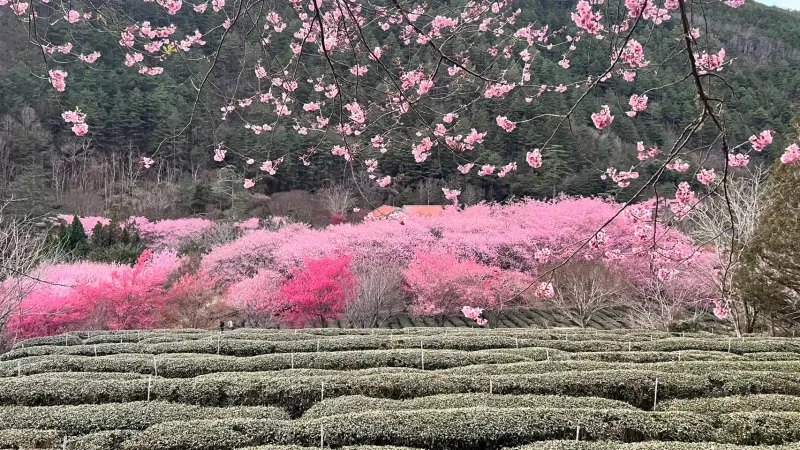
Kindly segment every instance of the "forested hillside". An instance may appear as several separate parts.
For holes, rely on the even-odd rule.
[[[447,151],[436,153],[423,164],[417,164],[409,151],[389,154],[381,161],[382,172],[404,175],[389,189],[381,190],[346,169],[346,162],[327,151],[317,153],[309,168],[291,156],[275,176],[265,176],[251,192],[241,188],[241,175],[212,159],[216,142],[262,160],[286,154],[299,155],[314,144],[314,137],[298,133],[289,123],[271,133],[255,135],[236,117],[220,120],[221,99],[238,81],[242,58],[256,60],[257,56],[225,48],[211,75],[215,95],[205,92],[195,106],[197,92],[187,80],[187,70],[207,69],[205,60],[166,61],[164,74],[150,78],[124,66],[117,48],[117,37],[95,32],[75,39],[104,54],[94,65],[70,65],[70,89],[58,100],[47,80],[35,76],[46,72],[39,48],[27,44],[28,32],[5,7],[0,16],[0,116],[0,194],[26,199],[24,212],[39,213],[54,210],[65,213],[101,214],[116,208],[120,214],[145,215],[155,218],[210,213],[234,218],[271,213],[292,213],[293,203],[305,201],[302,193],[284,194],[287,205],[270,205],[264,198],[285,191],[312,191],[333,183],[360,183],[365,205],[385,203],[444,203],[441,187],[460,188],[464,203],[529,196],[545,198],[560,192],[585,195],[617,194],[615,183],[600,178],[607,167],[626,168],[636,163],[636,142],[651,146],[668,146],[697,113],[694,85],[681,81],[685,62],[671,56],[669,32],[676,22],[653,28],[648,55],[653,64],[630,84],[616,76],[592,91],[573,117],[587,118],[605,104],[627,109],[628,97],[646,87],[667,85],[650,93],[649,107],[633,120],[621,114],[607,130],[599,131],[588,122],[573,121],[559,131],[541,169],[535,171],[526,166],[504,178],[459,174],[456,162]],[[729,88],[713,93],[728,100],[726,123],[738,143],[766,128],[776,130],[776,144],[752,158],[754,164],[771,163],[786,146],[792,118],[800,113],[800,13],[748,2],[738,9],[712,4],[702,34],[736,61],[723,73]],[[600,40],[573,53],[571,70],[565,71],[551,58],[540,59],[531,77],[551,84],[563,82],[568,90],[562,94],[550,92],[528,103],[523,95],[472,104],[458,126],[464,129],[492,130],[471,157],[483,163],[494,164],[525,160],[525,154],[550,137],[556,120],[542,119],[513,133],[498,133],[495,118],[498,114],[530,117],[540,113],[565,112],[584,91],[574,88],[577,76],[601,73],[608,64],[608,50]],[[518,0],[520,22],[548,23],[553,28],[567,26],[575,0]],[[87,138],[76,138],[62,122],[60,112],[77,106],[88,115],[91,130]],[[168,23],[165,13],[147,2],[124,2],[129,16]],[[389,58],[413,63],[415,56],[392,36],[384,40]],[[681,181],[695,182],[692,173],[666,172],[657,188],[669,191]],[[204,30],[209,26],[206,15],[182,15],[183,27]],[[158,152],[155,170],[140,171],[139,158]],[[55,22],[47,32],[52,36],[73,31]],[[717,134],[700,132],[697,144],[708,144]],[[703,165],[722,167],[726,161],[713,155]],[[215,35],[208,35],[204,52],[214,52]],[[642,181],[659,165],[639,167]],[[271,44],[286,50],[288,37],[277,37]],[[443,98],[442,111],[458,103],[458,98]],[[229,155],[232,166],[247,167]],[[636,189],[618,193],[621,201]],[[258,174],[256,165],[246,169]]]

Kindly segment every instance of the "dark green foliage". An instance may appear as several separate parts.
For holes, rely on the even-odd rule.
[[[763,314],[762,320],[766,321],[775,328],[774,320],[780,320],[782,325],[794,326],[800,317],[800,194],[800,167],[777,162],[770,170],[769,178],[768,203],[760,219],[755,236],[742,253],[740,268],[732,277],[739,294],[749,299]]]

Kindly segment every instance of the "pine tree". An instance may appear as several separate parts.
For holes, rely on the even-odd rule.
[[[794,166],[777,162],[770,171],[768,203],[760,219],[756,236],[744,250],[740,268],[734,275],[734,284],[740,295],[745,296],[751,300],[763,314],[762,319],[769,319],[772,327],[776,319],[781,322],[797,320],[800,316],[800,194],[800,170]]]

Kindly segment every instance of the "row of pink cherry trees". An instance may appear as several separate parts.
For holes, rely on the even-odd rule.
[[[522,10],[507,0],[468,0],[444,3],[391,0],[377,2],[300,0],[213,0],[209,2],[151,0],[153,17],[132,17],[117,4],[59,0],[0,0],[23,24],[32,43],[40,49],[45,63],[40,72],[58,94],[69,90],[72,64],[92,65],[105,56],[79,40],[86,33],[104,33],[118,39],[120,65],[145,77],[157,77],[175,63],[198,93],[191,116],[215,102],[220,119],[239,124],[256,135],[288,131],[314,137],[316,144],[297,155],[275,148],[261,161],[220,141],[208,147],[208,157],[241,173],[245,189],[277,173],[288,157],[312,166],[322,151],[339,157],[347,175],[363,169],[379,188],[391,189],[399,174],[385,170],[384,159],[408,151],[419,164],[433,157],[451,159],[465,175],[512,177],[521,163],[538,170],[561,129],[576,122],[609,134],[616,117],[635,118],[648,107],[648,94],[685,82],[696,92],[696,109],[673,141],[660,148],[648,142],[639,143],[636,158],[660,167],[633,198],[655,185],[666,171],[688,172],[709,189],[719,190],[732,174],[729,168],[747,166],[751,152],[760,152],[773,141],[768,129],[738,143],[725,125],[728,95],[723,76],[732,59],[702,32],[715,10],[700,0],[578,0],[564,26],[522,22]],[[545,298],[559,293],[547,278],[557,266],[580,257],[618,268],[633,286],[655,285],[658,292],[673,279],[715,272],[703,251],[664,223],[686,219],[699,199],[688,183],[683,182],[669,199],[637,204],[615,205],[587,199],[521,203],[504,207],[481,206],[443,217],[336,227],[323,231],[292,226],[278,232],[252,231],[237,241],[211,251],[201,267],[227,290],[253,279],[280,280],[277,298],[287,298],[286,277],[301,278],[304,263],[331,257],[358,268],[371,260],[408,269],[407,288],[427,277],[418,264],[459,266],[464,276],[500,280],[490,286],[520,284]],[[489,136],[539,126],[545,119],[557,122],[549,137],[531,145],[524,161],[503,161],[504,165],[489,164],[476,152]],[[496,128],[477,130],[467,124],[471,105],[480,102],[508,101],[516,97],[530,104],[568,91],[580,93],[565,108],[535,115],[526,110],[496,115]],[[574,81],[566,85],[539,78],[550,65],[571,71],[573,58],[591,58],[598,41],[607,49],[590,73],[574,73]],[[602,105],[602,88],[612,77],[623,80],[636,89],[625,107]],[[91,138],[93,118],[70,105],[61,116],[75,135]],[[214,74],[220,55],[242,56],[225,59],[242,74],[232,86],[216,85]],[[602,168],[598,174],[625,188],[639,176],[639,163],[631,168]],[[419,289],[411,308],[428,313],[451,308],[438,304],[428,289]],[[664,46],[673,57],[670,70],[650,61],[652,46]],[[580,103],[600,97],[599,106],[587,117],[575,117]],[[800,164],[800,151],[796,145],[786,148],[782,162]],[[159,163],[158,150],[141,158],[142,171]],[[730,298],[721,291],[716,310],[723,317]],[[651,42],[654,27],[665,27],[667,39]],[[471,304],[464,314],[480,320],[479,304]],[[745,0],[715,1],[737,9]],[[459,193],[449,188],[444,194],[456,204]],[[244,175],[250,166],[260,168],[260,176]],[[177,24],[202,23],[204,29],[185,28]],[[443,258],[428,262],[420,251]],[[286,304],[273,309],[286,316]],[[473,301],[470,289],[459,294]],[[65,32],[46,34],[54,26]],[[506,293],[497,298],[519,299]],[[188,122],[177,134],[191,128]]]
[[[288,224],[277,230],[249,229],[235,241],[217,246],[204,256],[198,267],[175,255],[176,235],[190,226],[179,221],[161,223],[160,230],[172,224],[176,231],[149,235],[149,245],[162,250],[156,253],[148,250],[133,267],[83,263],[42,267],[38,275],[44,280],[23,300],[20,312],[8,327],[22,336],[85,328],[142,328],[176,326],[207,326],[211,323],[185,323],[185,318],[216,307],[210,314],[224,315],[233,313],[253,324],[323,325],[333,319],[346,317],[352,302],[365,300],[368,280],[378,269],[388,278],[399,278],[399,286],[384,286],[383,295],[395,295],[397,301],[378,305],[375,314],[407,312],[417,315],[463,314],[483,325],[490,314],[519,306],[536,306],[560,296],[562,275],[572,273],[577,262],[591,262],[624,281],[627,292],[625,303],[649,301],[647,295],[668,295],[675,285],[692,285],[691,295],[679,298],[680,308],[695,306],[709,309],[718,295],[713,289],[713,256],[700,250],[687,236],[673,228],[652,226],[653,204],[633,205],[618,215],[619,204],[598,199],[562,197],[552,201],[525,201],[503,205],[477,205],[460,211],[450,206],[440,217],[401,217],[314,229],[302,224]],[[649,286],[658,286],[659,292],[646,293]]]

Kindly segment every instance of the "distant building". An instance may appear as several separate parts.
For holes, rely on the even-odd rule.
[[[426,216],[431,217],[440,216],[445,211],[445,207],[441,205],[407,205],[400,207],[395,207],[387,205],[383,205],[370,213],[371,218],[375,219],[390,218],[413,215],[414,216]]]

